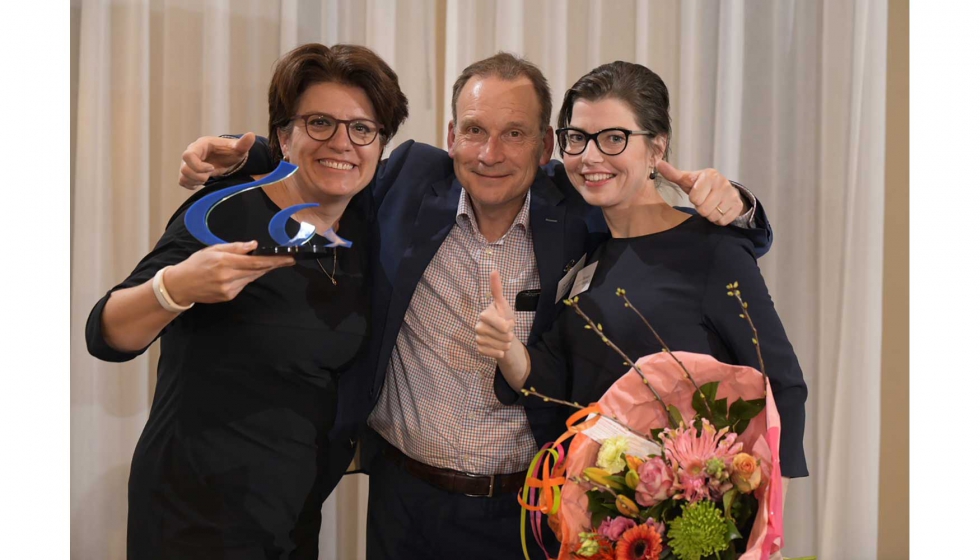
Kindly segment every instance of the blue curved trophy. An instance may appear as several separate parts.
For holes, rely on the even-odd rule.
[[[285,227],[292,215],[304,209],[319,206],[319,203],[306,203],[288,207],[275,214],[269,223],[268,230],[271,238],[280,245],[268,247],[259,247],[250,253],[254,255],[283,255],[292,256],[298,259],[314,259],[326,256],[329,248],[341,247],[350,248],[353,242],[340,238],[332,228],[323,235],[331,242],[323,246],[309,243],[316,232],[312,224],[301,221],[299,231],[293,236],[289,236]],[[208,226],[208,217],[217,206],[230,198],[243,192],[281,181],[295,173],[298,167],[282,160],[275,170],[264,178],[251,182],[222,189],[204,196],[193,204],[185,214],[184,222],[188,232],[205,245],[212,245],[229,243],[214,234]]]

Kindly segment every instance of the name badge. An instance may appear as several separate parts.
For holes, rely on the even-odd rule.
[[[598,264],[598,260],[580,270],[571,289],[570,297],[574,297],[579,294],[589,289],[590,284]]]
[[[564,276],[559,283],[557,287],[555,305],[564,298],[571,286],[573,281],[578,273],[583,267],[587,254],[583,254],[581,258],[575,264]]]

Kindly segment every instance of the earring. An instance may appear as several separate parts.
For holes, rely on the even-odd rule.
[[[657,172],[655,168],[651,168],[651,172],[649,176],[650,179],[652,180],[656,180],[657,176]]]

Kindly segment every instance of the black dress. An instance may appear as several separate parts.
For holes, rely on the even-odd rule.
[[[359,362],[368,332],[369,195],[363,191],[352,200],[337,232],[354,243],[351,249],[337,249],[336,287],[315,261],[300,261],[294,266],[274,270],[245,287],[232,302],[197,305],[177,318],[162,332],[158,378],[149,417],[135,450],[129,482],[128,558],[224,558],[245,559],[316,558],[321,505],[351,458],[349,441],[330,443],[327,437],[336,413],[338,376]],[[213,233],[228,241],[258,240],[260,246],[273,244],[267,230],[269,220],[279,209],[259,188],[233,197],[213,210],[209,223]],[[142,284],[164,266],[179,263],[204,246],[187,232],[179,211],[152,252],[143,259],[128,278],[109,292]],[[108,293],[93,308],[85,331],[90,354],[105,361],[125,361],[142,354],[119,352],[107,346],[100,323]],[[333,272],[333,256],[319,260],[326,272]],[[209,191],[243,181],[216,183]],[[286,231],[294,234],[299,225],[292,221]],[[318,236],[313,243],[327,243]]]
[[[599,261],[588,291],[579,294],[579,306],[594,322],[602,324],[604,333],[632,359],[660,351],[656,338],[616,293],[617,288],[623,288],[632,303],[647,319],[672,350],[708,354],[725,363],[759,367],[750,327],[740,316],[738,301],[727,295],[726,285],[737,281],[758,331],[763,355],[782,425],[780,456],[783,476],[799,478],[808,474],[802,445],[807,391],[799,364],[776,311],[755,260],[751,244],[741,234],[714,225],[698,215],[669,230],[640,237],[610,239],[593,252],[587,264]],[[585,327],[585,321],[570,309],[565,309],[543,339],[529,348],[531,371],[525,386],[554,397],[583,403],[596,402],[626,371],[622,358]],[[527,406],[548,406],[533,398],[525,400]]]

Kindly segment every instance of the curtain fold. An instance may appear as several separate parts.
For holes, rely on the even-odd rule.
[[[274,62],[284,52],[307,41],[360,43],[375,49],[393,67],[410,102],[410,117],[388,150],[409,138],[445,147],[452,83],[465,65],[501,50],[521,53],[540,66],[553,87],[555,119],[565,89],[595,65],[619,59],[643,63],[661,75],[671,92],[674,133],[670,159],[680,168],[714,167],[747,185],[763,201],[776,233],[776,245],[759,263],[803,368],[810,391],[805,444],[811,476],[791,484],[786,520],[789,555],[817,554],[824,558],[875,558],[877,529],[882,263],[884,187],[884,86],[887,4],[884,0],[684,1],[606,0],[280,0],[73,0],[72,140],[71,546],[73,557],[114,559],[125,557],[126,483],[133,449],[147,416],[155,380],[156,349],[127,364],[103,364],[86,355],[83,331],[89,309],[105,291],[124,277],[160,236],[167,219],[188,194],[176,184],[181,151],[198,135],[251,131],[267,135],[266,93]],[[348,476],[324,505],[321,558],[363,558],[367,484],[363,475]]]
[[[823,37],[818,178],[819,197],[817,251],[820,273],[817,295],[822,309],[817,337],[819,384],[814,392],[817,461],[814,467],[817,511],[817,550],[828,557],[874,558],[877,535],[878,464],[880,436],[880,398],[868,399],[865,395],[880,395],[882,278],[884,213],[885,58],[887,23],[887,4],[865,0],[857,2],[826,2],[823,13]]]

